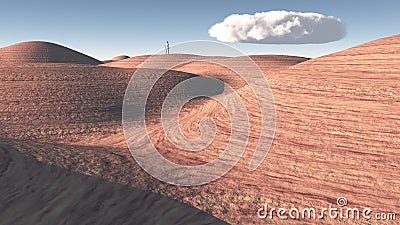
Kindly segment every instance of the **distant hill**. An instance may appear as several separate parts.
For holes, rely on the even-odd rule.
[[[164,55],[153,55],[149,59],[150,55],[145,55],[137,56],[121,60],[107,60],[107,64],[103,65],[108,67],[129,68],[136,68],[141,67],[146,60],[151,59],[151,62],[146,62],[145,68],[158,68],[169,63],[166,62],[183,62],[188,67],[186,60],[200,60],[205,62],[199,63],[190,63],[190,66],[198,67],[199,65],[204,70],[211,69],[207,66],[211,66],[205,61],[214,59],[237,60],[239,63],[242,57],[249,57],[263,70],[269,70],[269,71],[278,69],[279,70],[286,67],[292,66],[305,61],[309,59],[307,58],[294,56],[278,55],[255,55],[236,57],[210,56],[202,56],[186,54],[174,54]],[[198,70],[189,72],[197,74]],[[183,66],[178,66],[177,71]],[[205,75],[200,72],[198,75]]]
[[[61,63],[84,64],[88,64],[95,65],[102,64],[102,62],[98,60],[86,55],[66,47],[56,44],[48,42],[38,41],[30,41],[16,44],[6,47],[0,49],[0,62],[3,63]]]
[[[158,67],[162,65],[164,66],[174,62],[184,62],[189,59],[203,59],[207,57],[203,56],[200,56],[188,54],[160,54],[158,55],[145,55],[137,56],[129,58],[122,60],[112,62],[105,65],[104,66],[112,67],[125,68],[137,68],[141,66],[143,62],[145,62],[150,56],[151,58],[151,62],[146,63],[146,68],[160,68]]]
[[[117,56],[113,58],[112,57],[112,61],[118,61],[130,58],[129,56],[125,55],[119,55],[121,56]]]
[[[102,61],[104,64],[109,63],[120,61],[125,59],[129,59],[130,57],[126,55],[118,55],[120,56],[113,57],[113,58],[108,60],[104,60]]]

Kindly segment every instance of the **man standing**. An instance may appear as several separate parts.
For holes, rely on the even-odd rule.
[[[169,48],[169,43],[167,40],[165,47],[165,54],[169,54],[170,46]]]

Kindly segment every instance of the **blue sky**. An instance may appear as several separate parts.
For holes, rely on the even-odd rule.
[[[315,12],[340,18],[347,26],[347,35],[344,39],[334,42],[323,44],[285,45],[252,44],[248,43],[232,43],[228,44],[248,54],[284,54],[314,57],[338,51],[379,38],[400,33],[400,27],[398,23],[400,19],[400,0],[379,1],[339,0],[218,0],[188,1],[109,1],[19,1],[12,1],[0,2],[0,43],[1,47],[24,41],[37,40],[51,41],[77,50],[102,60],[111,58],[117,55],[126,54],[130,55],[151,54],[163,48],[165,40],[169,40],[171,44],[194,40],[216,40],[208,35],[209,28],[231,14],[251,14],[275,10],[282,10],[304,12]]]

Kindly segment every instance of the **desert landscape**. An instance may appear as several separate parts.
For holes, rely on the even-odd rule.
[[[255,150],[261,130],[261,114],[254,94],[247,84],[233,71],[218,64],[206,62],[216,58],[232,63],[241,62],[240,57],[210,56],[196,56],[181,54],[156,55],[151,64],[144,64],[149,55],[131,56],[122,55],[106,61],[100,61],[71,49],[53,43],[34,41],[9,46],[0,49],[0,131],[1,157],[0,178],[2,189],[1,200],[8,203],[1,206],[0,221],[11,224],[54,219],[59,215],[57,210],[74,187],[61,188],[71,180],[77,180],[75,185],[82,188],[82,194],[75,193],[74,198],[79,200],[95,186],[102,187],[80,203],[70,201],[68,207],[60,209],[74,216],[67,222],[83,220],[95,221],[117,211],[127,224],[131,220],[141,224],[288,224],[285,220],[259,220],[256,210],[266,204],[276,207],[312,207],[321,208],[336,204],[337,197],[347,197],[350,207],[369,207],[376,212],[398,212],[400,205],[400,77],[400,34],[370,42],[339,52],[311,59],[302,57],[281,55],[250,55],[268,81],[273,94],[276,110],[276,123],[275,136],[267,157],[255,171],[249,171],[249,163]],[[220,80],[232,87],[241,98],[250,117],[250,134],[246,150],[237,165],[222,177],[208,184],[191,187],[175,186],[157,180],[144,171],[133,158],[127,145],[121,120],[125,92],[132,76],[139,68],[145,72],[137,81],[142,82],[162,68],[157,68],[162,62],[179,61],[187,57],[195,57],[195,61],[169,69],[156,84],[149,97],[145,114],[138,112],[137,117],[146,117],[146,125],[150,139],[159,152],[170,161],[185,165],[199,165],[210,161],[222,153],[230,138],[231,123],[224,107],[212,99],[196,98],[188,102],[179,113],[179,127],[188,138],[195,138],[200,135],[199,124],[203,118],[211,118],[217,126],[217,133],[212,143],[200,152],[181,151],[166,136],[160,121],[160,104],[173,87],[189,78],[202,77],[213,86],[215,80]],[[398,224],[398,219],[393,221],[359,220],[290,220],[290,224]],[[28,218],[6,218],[6,213],[18,214],[25,209],[21,202],[12,207],[13,203],[28,197],[34,199],[38,211],[33,211]],[[50,192],[35,186],[35,182],[56,183],[55,191],[50,195],[62,200],[54,202],[54,213],[43,205],[42,201],[52,202],[51,197],[43,198]],[[213,95],[229,100],[230,96],[217,84]],[[163,205],[156,216],[144,213],[155,209],[156,204]],[[91,208],[83,212],[70,210],[78,205]],[[10,178],[10,174],[20,174],[21,182]],[[139,211],[129,207],[133,205],[147,205]],[[130,138],[139,138],[143,134],[132,131]],[[95,196],[104,196],[108,203],[103,203]],[[30,191],[34,189],[42,193],[40,198]],[[192,87],[184,86],[181,93],[186,93]],[[171,208],[183,213],[174,214]],[[142,92],[139,85],[137,92]]]
[[[31,158],[23,155],[9,146],[0,146],[1,191],[0,198],[2,202],[0,220],[2,224],[116,224],[221,224],[225,223],[213,217],[190,206],[155,193],[113,183],[94,177],[87,176],[66,170],[59,167],[46,165]]]

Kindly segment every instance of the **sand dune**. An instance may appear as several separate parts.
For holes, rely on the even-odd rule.
[[[248,57],[253,60],[263,73],[267,76],[272,73],[286,69],[292,66],[305,61],[309,59],[308,58],[292,56],[268,55],[250,55],[252,56],[234,57],[226,57],[222,58],[214,57],[206,57],[200,58],[196,61],[188,63],[183,64],[173,68],[173,70],[184,72],[192,73],[204,76],[212,77],[221,79],[229,85],[236,89],[240,88],[246,85],[246,83],[237,73],[237,71],[233,71],[219,64],[219,63],[223,63],[227,65],[235,63],[247,62],[244,57]]]
[[[131,58],[129,56],[125,55],[121,55],[119,56],[114,57],[110,60],[103,60],[102,62],[105,64],[109,63],[123,60]]]
[[[251,143],[238,165],[221,179],[200,187],[176,187],[158,181],[146,174],[133,160],[127,148],[120,123],[118,103],[122,102],[123,93],[133,71],[129,69],[98,67],[71,67],[66,74],[78,74],[61,81],[69,84],[63,86],[53,85],[52,94],[42,91],[48,89],[48,83],[41,80],[53,73],[53,81],[65,76],[60,69],[38,68],[34,71],[30,69],[0,68],[1,86],[0,113],[5,129],[1,134],[4,142],[10,143],[24,153],[33,155],[41,161],[65,167],[72,170],[147,189],[173,197],[208,212],[232,224],[256,224],[261,223],[254,212],[266,202],[273,207],[326,207],[330,204],[335,205],[337,197],[342,196],[348,198],[350,207],[370,207],[376,212],[386,212],[395,211],[399,208],[400,190],[399,176],[400,156],[398,149],[400,145],[399,121],[400,85],[399,81],[400,67],[400,35],[372,42],[330,55],[306,61],[302,58],[280,56],[274,59],[264,56],[252,56],[268,79],[273,92],[277,109],[277,126],[274,142],[266,160],[256,171],[248,172],[248,166],[260,127],[259,122],[260,116],[254,97],[248,87],[225,68],[216,65],[209,71],[200,63],[186,64],[174,69],[219,78],[233,85],[244,101],[248,112],[252,115]],[[226,144],[229,136],[229,121],[222,107],[213,101],[201,99],[188,103],[181,113],[180,125],[185,134],[192,138],[199,135],[198,122],[205,117],[211,117],[216,121],[219,132],[215,140],[203,153],[195,154],[179,152],[165,137],[156,118],[149,122],[150,137],[163,155],[182,164],[200,164],[208,161],[219,154]],[[62,135],[48,131],[47,120],[57,120],[59,114],[65,119],[59,123],[63,130]],[[146,56],[139,59],[134,57],[116,62],[129,67],[137,67]],[[290,221],[295,224],[312,223],[356,223],[362,221],[327,221]],[[55,115],[49,118],[34,115],[29,123],[24,122],[39,108],[43,114]],[[70,88],[75,76],[86,79],[75,89]],[[42,85],[40,89],[22,88],[38,79]],[[104,110],[112,106],[116,116],[114,120],[110,120],[112,112]],[[276,224],[284,224],[288,221],[267,221]],[[92,83],[94,77],[105,79]],[[181,60],[183,56],[175,56],[175,60]],[[61,93],[54,101],[54,93]],[[56,100],[60,102],[56,107],[52,107]],[[170,56],[160,56],[161,61]]]
[[[34,159],[23,155],[9,146],[0,145],[0,202],[0,220],[2,224],[183,224],[227,224],[215,218],[190,206],[158,194],[114,183],[94,177],[87,176],[57,167],[38,162]]]
[[[136,68],[147,59],[150,55],[144,55],[142,56],[138,56],[130,57],[129,59],[121,60],[116,62],[112,62],[108,63],[105,65],[104,66],[114,67],[125,68]]]
[[[399,208],[400,186],[398,173],[400,158],[397,146],[400,146],[399,118],[400,86],[399,80],[400,68],[400,35],[372,42],[330,55],[300,63],[286,70],[270,72],[264,70],[272,88],[277,106],[277,129],[273,146],[264,164],[254,172],[248,172],[247,167],[256,143],[256,138],[260,129],[258,121],[260,115],[250,89],[245,86],[237,90],[245,101],[248,110],[252,115],[252,131],[250,144],[243,158],[236,167],[223,178],[207,186],[232,196],[238,195],[240,200],[226,200],[223,194],[218,197],[221,205],[227,202],[233,206],[227,215],[221,213],[225,208],[212,207],[224,220],[237,224],[246,223],[250,224],[259,221],[252,215],[242,214],[243,210],[256,208],[261,198],[273,205],[286,205],[325,207],[330,204],[335,204],[336,198],[343,196],[350,200],[353,207],[370,207],[375,211],[392,212]],[[177,163],[196,165],[208,162],[218,155],[226,145],[229,135],[229,123],[222,107],[214,101],[190,105],[181,114],[180,126],[187,136],[194,138],[199,136],[198,123],[202,117],[212,117],[218,124],[219,132],[213,143],[202,153],[193,154],[177,150],[165,137],[159,124],[150,125],[150,135],[164,156]],[[115,136],[105,140],[117,145],[122,142]],[[194,64],[193,71],[202,69]],[[191,67],[186,65],[185,71],[190,71]],[[240,192],[231,191],[232,187]]]
[[[30,65],[14,67],[15,66],[0,66],[0,103],[2,126],[0,133],[1,137],[35,140],[45,138],[63,140],[73,137],[79,139],[91,132],[113,132],[121,129],[121,112],[123,99],[127,85],[134,71],[130,69],[109,68],[105,67],[68,65],[56,66],[52,64],[42,64],[35,67]],[[147,102],[147,108],[156,111],[161,108],[162,100],[173,87],[186,79],[196,77],[196,75],[177,71],[168,71],[154,85]],[[136,88],[133,94],[139,99],[144,98],[148,82],[147,78],[158,74],[157,70],[146,70],[142,77],[135,77]],[[178,93],[190,94],[193,87],[182,85]],[[223,84],[216,83],[216,86],[210,83],[211,88],[215,86],[215,92],[222,92]],[[137,111],[138,117],[141,112]]]
[[[0,48],[0,63],[42,63],[63,63],[86,64],[90,64],[95,65],[103,63],[91,57],[76,51],[57,44],[47,42],[39,41],[31,41],[12,45],[4,48]]]
[[[307,61],[277,73],[266,73],[272,88],[277,107],[277,128],[274,143],[265,164],[254,173],[248,173],[245,169],[254,147],[250,146],[244,158],[243,164],[227,175],[226,180],[220,179],[221,185],[240,180],[239,189],[251,195],[264,197],[283,204],[323,205],[332,204],[338,196],[346,196],[353,206],[368,206],[377,211],[395,211],[399,208],[400,186],[398,173],[400,158],[398,150],[400,143],[400,133],[398,128],[400,124],[400,84],[399,80],[400,68],[400,34],[358,46],[345,51]],[[218,110],[218,106],[212,102],[196,109],[196,113],[192,111],[182,118],[181,127],[186,127],[187,134],[198,135],[198,130],[192,124],[198,122],[198,117],[210,116],[220,123],[221,129],[229,124],[219,114],[224,113],[223,109]],[[238,91],[246,100],[248,110],[253,113],[255,121],[259,114],[251,97],[249,88],[243,88]],[[213,146],[224,146],[222,136]],[[198,153],[197,161],[210,159]],[[255,137],[259,128],[255,125],[252,130]],[[157,141],[165,146],[165,141],[162,136]],[[255,186],[260,191],[253,191]],[[172,151],[170,158],[176,152]],[[236,221],[232,218],[226,221]],[[249,143],[255,143],[254,139]],[[249,218],[249,222],[254,220]]]
[[[281,68],[291,66],[309,59],[307,58],[294,56],[276,55],[250,55],[249,57],[262,69],[266,69]],[[164,61],[170,62],[173,61],[180,61],[184,62],[186,59],[190,59],[197,60],[205,62],[209,59],[222,58],[235,60],[236,57],[203,56],[186,54],[170,54],[168,55],[156,55],[152,56],[151,60],[152,64],[148,63],[149,64],[144,65],[149,68],[153,67],[157,68]],[[109,63],[103,66],[111,67],[124,68],[137,68],[143,66],[142,64],[151,56],[149,55],[145,55],[141,56],[137,56],[115,62]],[[192,65],[193,69],[198,69],[190,72],[193,73],[197,72],[201,68],[195,68],[200,66],[200,64]],[[207,64],[205,64],[203,70],[207,68]],[[182,67],[187,66],[186,63]],[[212,71],[212,68],[208,69]]]
[[[114,61],[118,61],[123,60],[130,58],[129,56],[125,55],[121,55],[119,56],[114,57],[110,60]]]
[[[203,76],[218,78],[223,80],[235,89],[245,86],[247,84],[238,76],[237,72],[218,64],[218,61],[228,63],[237,62],[241,62],[245,56],[239,57],[203,56],[184,54],[172,54],[168,55],[157,55],[153,56],[149,59],[149,55],[138,56],[116,62],[109,63],[102,65],[107,67],[128,68],[154,68],[167,67],[171,64],[179,64],[172,68],[166,68],[182,72],[191,73]],[[289,67],[308,60],[308,58],[294,56],[274,55],[252,55],[245,57],[250,57],[264,73],[269,74]]]
[[[153,64],[146,64],[146,68],[156,68],[160,65],[156,63],[159,63],[162,65],[163,62],[174,62],[185,61],[185,59],[196,58],[205,58],[202,56],[200,56],[188,54],[162,54],[158,55],[155,55],[151,56],[152,58],[151,62],[153,62]],[[122,60],[116,61],[117,62],[108,63],[104,66],[110,67],[127,68],[137,68],[150,57],[150,55],[144,55],[140,56],[137,56]]]

